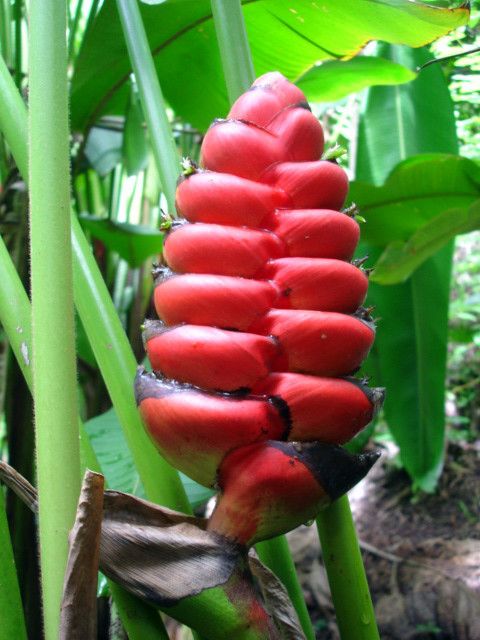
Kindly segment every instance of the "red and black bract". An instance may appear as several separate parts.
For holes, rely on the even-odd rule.
[[[145,322],[144,341],[154,373],[138,372],[135,385],[137,402],[147,428],[159,450],[171,464],[201,484],[220,488],[218,502],[207,528],[232,542],[248,546],[286,531],[314,517],[320,509],[349,489],[367,473],[378,454],[352,456],[337,445],[347,442],[370,422],[383,400],[384,390],[369,388],[365,381],[354,377],[372,346],[376,327],[363,307],[368,285],[368,272],[352,259],[359,239],[359,225],[355,219],[340,211],[349,190],[346,172],[335,162],[322,159],[324,140],[322,128],[301,91],[277,72],[263,75],[236,101],[226,119],[215,121],[206,133],[201,150],[201,167],[187,161],[177,188],[176,207],[185,223],[173,225],[164,242],[164,265],[155,270],[154,305],[160,320]]]

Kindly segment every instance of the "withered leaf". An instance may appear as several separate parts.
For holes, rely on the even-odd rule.
[[[105,494],[100,557],[100,567],[106,575],[136,595],[159,606],[171,605],[186,597],[198,594],[205,589],[224,584],[230,576],[236,564],[239,553],[239,548],[205,531],[205,520],[172,511],[127,494],[107,490]]]
[[[69,552],[64,582],[59,640],[95,640],[97,636],[97,617],[96,598],[100,541],[103,512],[104,478],[101,474],[86,470],[78,504],[75,522],[70,534],[69,545]]]
[[[103,517],[99,548],[99,567],[106,575],[136,596],[160,607],[168,607],[208,589],[223,585],[226,594],[232,596],[235,602],[235,595],[259,593],[258,604],[265,609],[270,617],[268,637],[272,640],[305,640],[295,611],[281,582],[252,555],[246,556],[245,549],[205,530],[207,520],[176,512],[124,493],[106,490],[103,495]],[[96,497],[80,499],[78,529],[90,509],[97,522],[81,534],[82,542],[74,535],[79,547],[72,541],[78,555],[72,554],[72,569],[87,547],[84,543],[90,535],[98,544],[98,538],[93,535],[98,529],[99,499],[99,474],[91,474],[87,489]],[[37,511],[36,490],[21,476],[7,464],[0,462],[0,478],[25,501],[32,510]],[[80,638],[87,640],[94,637],[89,627],[82,635],[62,635],[61,640]],[[90,605],[83,605],[78,598],[75,602],[79,616],[84,616]],[[97,560],[91,558],[87,570],[90,578]],[[88,596],[86,580],[83,598]],[[74,581],[74,587],[79,589],[81,584]]]

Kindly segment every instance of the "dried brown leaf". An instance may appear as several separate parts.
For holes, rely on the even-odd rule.
[[[104,477],[100,474],[87,470],[85,474],[76,514],[76,519],[70,535],[70,548],[64,582],[59,640],[95,640],[97,636],[97,621],[96,598],[101,530],[103,513]]]

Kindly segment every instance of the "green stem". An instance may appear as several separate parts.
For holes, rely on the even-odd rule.
[[[73,59],[75,50],[75,40],[79,22],[82,10],[83,0],[77,0],[77,5],[71,27],[69,34],[68,47],[68,60],[70,61]]]
[[[348,499],[345,495],[321,512],[317,519],[317,523],[322,549],[324,563],[326,568],[336,614],[341,640],[379,640],[380,636],[377,629],[373,607]]]
[[[86,35],[96,17],[98,8],[100,1],[101,0],[93,0],[90,9],[84,32]]]
[[[176,183],[180,170],[179,160],[175,145],[166,113],[165,103],[159,83],[137,0],[117,0],[117,5],[131,62],[138,86],[140,99],[145,116],[154,156],[164,192],[171,214],[175,215],[175,195]]]
[[[80,485],[80,468],[77,400],[70,214],[69,138],[66,30],[67,26],[66,5],[63,0],[32,0],[29,27],[29,108],[30,219],[32,303],[33,376],[39,504],[39,528],[41,572],[45,634],[47,640],[55,640],[58,634],[63,583],[68,551],[68,533],[74,521]]]
[[[161,458],[145,432],[134,399],[133,384],[136,362],[103,279],[78,221],[74,218],[72,224],[75,302],[80,316],[105,381],[142,481],[149,499],[179,511],[190,512],[190,507],[178,474]],[[2,77],[0,64],[0,88],[4,87],[6,91],[0,91],[0,127],[11,148],[23,178],[28,179],[26,121],[26,108],[8,71]],[[6,114],[11,105],[17,109],[15,119]]]
[[[15,80],[17,87],[21,88],[22,78],[22,33],[23,11],[23,0],[15,0],[14,9],[15,35]]]
[[[12,59],[11,25],[10,6],[10,0],[0,0],[0,51],[8,65],[11,65]]]
[[[289,596],[295,608],[305,635],[308,640],[314,640],[315,635],[301,587],[298,580],[294,563],[290,551],[287,540],[285,536],[281,536],[269,540],[258,543],[255,548],[261,561],[274,572],[284,585],[288,587]]]
[[[159,613],[156,609],[133,596],[114,582],[108,581],[111,593],[117,607],[119,616],[130,640],[168,640],[169,638]]]
[[[244,92],[249,88],[255,77],[255,73],[249,45],[240,0],[211,0],[211,5],[227,89],[230,102],[232,103]]]
[[[15,565],[8,524],[5,509],[5,505],[3,488],[0,485],[0,606],[2,613],[2,622],[0,626],[0,640],[10,640],[13,638],[20,640],[27,640],[27,636],[24,616],[19,586],[15,569]]]
[[[25,177],[28,171],[28,156],[27,133],[28,128],[26,110],[25,105],[12,77],[8,69],[4,59],[0,55],[0,129],[7,140],[20,172]]]

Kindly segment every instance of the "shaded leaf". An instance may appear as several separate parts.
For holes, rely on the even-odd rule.
[[[109,250],[117,252],[133,268],[139,267],[150,257],[161,253],[163,245],[163,233],[146,225],[135,225],[124,222],[118,222],[93,216],[82,214],[80,220],[82,226],[86,229],[96,238],[102,241]]]
[[[75,522],[69,537],[69,551],[64,583],[61,610],[61,619],[59,636],[60,640],[95,640],[97,636],[97,579],[99,562],[100,540],[102,526],[104,487],[104,477],[100,474],[86,470],[79,499]]]
[[[114,168],[122,159],[122,132],[98,127],[93,127],[89,133],[85,147],[85,155],[94,169],[102,176],[104,176],[111,172]]]
[[[248,36],[257,75],[277,69],[292,81],[302,77],[317,61],[351,58],[370,40],[381,40],[417,46],[424,44],[467,22],[469,13],[465,7],[454,9],[435,8],[423,3],[406,0],[322,0],[321,4],[308,0],[296,0],[294,8],[288,0],[259,0],[244,3],[243,8]],[[228,103],[209,0],[186,0],[180,3],[168,1],[155,5],[141,5],[141,11],[163,92],[167,100],[177,114],[198,128],[205,129],[213,119],[228,113]],[[87,129],[104,113],[123,114],[127,100],[127,81],[131,71],[114,0],[106,0],[90,30],[86,34],[77,62],[72,85],[72,124],[74,129]]]
[[[117,490],[138,495],[144,497],[144,491],[117,417],[113,408],[106,412],[87,421],[84,426],[101,468],[106,478],[108,486]]]
[[[382,58],[366,56],[358,56],[348,61],[327,61],[310,69],[307,73],[299,78],[296,83],[305,94],[311,102],[328,102],[338,100],[351,93],[359,91],[371,85],[389,85],[406,83],[415,79],[416,73],[403,66]]]
[[[142,486],[131,455],[114,409],[112,408],[106,412],[87,421],[85,427],[109,486],[117,490],[145,497],[144,490]],[[214,495],[214,491],[202,486],[180,473],[180,477],[184,486],[190,504],[194,510],[203,504]]]
[[[383,246],[395,240],[406,241],[424,225],[449,209],[462,209],[465,217],[468,208],[480,197],[480,169],[476,163],[471,160],[454,155],[444,154],[426,154],[412,157],[402,162],[395,167],[381,187],[358,181],[352,182],[349,197],[359,206],[361,214],[366,218],[366,224],[362,225],[362,239],[372,244]]]
[[[371,276],[371,280],[380,284],[394,284],[405,281],[426,259],[435,253],[458,234],[467,233],[476,229],[480,228],[480,201],[476,201],[468,210],[457,209],[449,210],[437,216],[418,229],[406,243],[398,242],[389,244],[376,263],[374,272]]]
[[[146,168],[148,160],[148,150],[143,114],[138,94],[135,85],[132,85],[130,102],[126,116],[123,140],[123,157],[128,176],[133,175]]]

